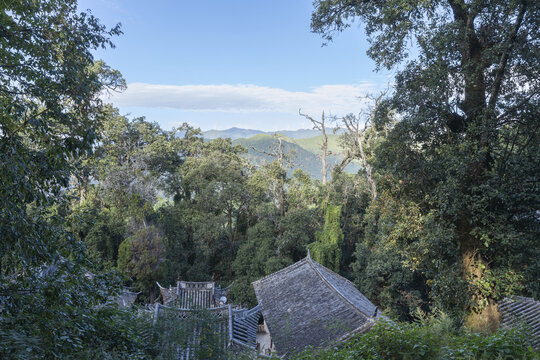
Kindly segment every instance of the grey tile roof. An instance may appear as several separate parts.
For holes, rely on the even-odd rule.
[[[117,304],[121,307],[131,307],[140,293],[141,292],[133,292],[126,288],[124,288],[120,294],[116,296],[116,300]]]
[[[214,308],[228,303],[228,296],[231,286],[224,288],[216,286],[214,282],[196,282],[178,281],[176,287],[170,287],[167,289],[156,282],[159,288],[162,299],[163,305],[172,305],[174,302],[177,307],[188,309],[191,308]],[[225,298],[223,303],[221,300]]]
[[[536,350],[540,350],[540,302],[532,298],[517,296],[512,296],[504,299],[499,305],[499,309],[502,317],[501,326],[507,328],[511,328],[517,325],[521,322],[525,322],[530,327],[531,333],[531,341],[533,346]]]
[[[227,305],[205,309],[211,320],[210,327],[213,334],[217,336],[221,346],[224,349],[235,345],[253,350],[256,348],[256,333],[258,326],[258,321],[261,315],[259,306],[249,309],[233,309],[233,305]],[[177,358],[185,360],[195,360],[197,351],[201,346],[201,332],[205,326],[201,326],[200,310],[165,306],[157,303],[154,312],[154,323],[164,320],[176,320],[173,327],[174,331],[180,331],[183,336],[177,337],[178,342],[172,346],[177,348]]]
[[[161,305],[157,303],[155,308],[154,319],[154,323],[165,321],[166,326],[163,331],[172,331],[171,335],[165,337],[171,342],[165,345],[172,349],[176,359],[187,360],[196,360],[200,358],[196,354],[206,345],[201,342],[201,335],[206,331],[210,330],[212,334],[216,336],[216,340],[222,349],[226,349],[230,341],[230,322],[231,306],[226,306],[216,307],[206,310],[206,315],[212,320],[207,323],[204,317],[201,322],[200,314],[200,310],[178,308]]]
[[[179,308],[202,308],[206,309],[218,306],[215,301],[214,294],[215,282],[195,282],[177,281],[177,299],[180,301]]]
[[[232,321],[231,326],[231,341],[235,343],[252,349],[256,348],[256,335],[261,314],[260,309],[260,305],[258,305],[251,309],[247,309],[231,310]]]
[[[363,331],[371,327],[375,321],[376,307],[356,289],[352,283],[308,257],[292,265],[253,283],[256,295],[273,341],[279,354],[288,355],[295,351],[299,351],[309,345],[317,347],[327,342],[338,340],[356,331]]]
[[[159,287],[163,305],[169,305],[169,304],[177,299],[177,287],[173,287],[169,286],[169,288],[164,287],[159,284],[159,282],[156,282],[158,286]]]
[[[345,300],[350,302],[355,307],[367,316],[372,317],[376,317],[377,307],[366,298],[355,286],[352,282],[336,273],[313,261],[314,265],[327,282],[332,286],[343,296]]]

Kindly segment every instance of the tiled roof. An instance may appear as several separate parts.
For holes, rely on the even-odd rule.
[[[171,305],[174,303],[177,307],[186,309],[195,308],[212,308],[227,304],[228,302],[228,296],[231,286],[224,288],[217,286],[216,287],[214,282],[196,282],[178,281],[176,287],[172,287],[166,288],[157,283],[162,299],[163,305]],[[223,303],[221,298],[225,298]]]
[[[253,283],[256,295],[273,341],[279,354],[288,355],[295,351],[299,351],[309,345],[317,347],[327,342],[338,340],[356,331],[364,331],[372,326],[375,322],[376,308],[368,299],[357,290],[351,282],[314,261],[309,257]]]
[[[205,309],[206,310],[192,309],[185,309],[174,307],[164,306],[157,303],[154,312],[154,322],[171,319],[175,320],[174,331],[184,334],[175,345],[177,348],[177,354],[179,359],[188,360],[197,359],[196,354],[201,345],[201,333],[206,328],[201,325],[201,314],[206,314],[203,318],[207,317],[212,320],[209,325],[213,334],[217,336],[223,349],[227,348],[234,345],[239,345],[254,350],[256,346],[256,333],[258,326],[258,322],[261,315],[259,305],[251,309],[233,309],[232,305],[227,305]]]
[[[537,350],[540,350],[540,302],[532,298],[518,296],[506,298],[499,304],[499,308],[502,318],[501,325],[502,327],[511,328],[522,322],[526,323],[530,328],[532,333],[531,339],[533,347]]]

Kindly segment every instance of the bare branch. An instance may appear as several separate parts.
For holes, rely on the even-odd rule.
[[[258,153],[273,157],[274,157],[278,156],[274,153],[270,153],[263,150],[258,149],[252,146],[249,147],[256,152],[258,152]]]
[[[310,116],[301,112],[301,109],[299,109],[299,115],[304,117],[313,123],[314,126],[313,129],[320,130],[321,130],[321,125],[322,125],[321,121],[318,121],[314,119]]]
[[[373,105],[369,107],[369,111],[364,117],[362,113],[357,116],[349,114],[342,118],[341,120],[354,140],[355,149],[365,171],[367,179],[370,185],[370,191],[373,199],[377,197],[377,188],[376,183],[373,177],[373,170],[371,165],[367,159],[367,153],[371,145],[375,132],[372,128],[375,114],[387,92],[386,90],[380,94],[376,98],[368,95],[366,98],[372,101]]]

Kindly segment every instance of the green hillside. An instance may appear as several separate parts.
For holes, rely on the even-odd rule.
[[[266,131],[251,129],[246,129],[235,127],[223,130],[207,130],[202,133],[205,139],[210,140],[217,138],[230,138],[234,140],[241,138],[247,138],[259,134],[265,134],[269,135],[280,134],[291,139],[306,139],[315,137],[319,135],[319,130],[311,129],[286,130],[270,131]],[[331,135],[335,130],[329,127],[326,132]],[[344,129],[338,129],[338,134],[342,133]]]
[[[319,134],[318,130],[310,129],[286,130],[270,131],[266,131],[250,129],[246,129],[235,127],[223,130],[212,130],[204,131],[203,134],[204,138],[209,140],[217,138],[230,138],[234,140],[241,138],[248,138],[252,136],[259,134],[265,134],[269,135],[280,134],[291,139],[299,139],[310,138]]]
[[[322,135],[318,135],[313,137],[293,140],[296,144],[310,152],[317,154],[321,152],[320,148],[322,141]],[[339,135],[329,134],[328,137],[328,149],[335,154],[339,154],[342,150],[339,143]]]
[[[243,129],[235,127],[229,129],[223,130],[210,130],[203,132],[204,139],[211,140],[217,138],[230,138],[233,140],[241,138],[248,138],[257,134],[265,133],[260,130],[247,129]]]
[[[321,170],[321,162],[317,154],[321,152],[319,149],[322,136],[318,136],[310,138],[294,140],[286,137],[282,138],[285,153],[294,154],[294,167],[289,170],[289,176],[297,169],[300,169],[308,173],[312,178],[322,179]],[[248,138],[234,139],[233,144],[238,144],[247,148],[248,152],[247,156],[250,162],[257,165],[261,165],[274,160],[272,157],[257,151],[272,152],[277,143],[276,139],[272,136],[267,134],[258,134]],[[329,148],[337,154],[339,151],[337,135],[329,135]],[[342,157],[333,155],[328,157],[328,162],[331,167],[340,162]],[[344,170],[353,174],[358,171],[360,167],[356,164],[351,164]]]

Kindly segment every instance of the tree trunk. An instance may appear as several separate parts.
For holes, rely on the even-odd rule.
[[[229,210],[227,216],[228,214],[228,222],[227,227],[228,225],[229,238],[230,254],[231,260],[227,263],[229,263],[227,268],[228,270],[228,277],[232,279],[232,263],[234,259],[234,236],[232,222],[232,218],[233,214],[232,210]]]
[[[314,129],[321,131],[322,137],[322,143],[320,147],[321,151],[322,151],[320,156],[322,169],[321,170],[323,185],[327,185],[327,171],[328,173],[327,164],[327,156],[331,154],[328,150],[328,138],[326,132],[326,121],[324,111],[322,113],[321,120],[316,120],[310,116],[306,114],[301,113],[301,110],[299,110],[299,114],[307,119],[312,122]]]
[[[372,175],[372,166],[368,163],[367,159],[362,142],[362,137],[358,131],[356,133],[356,139],[358,148],[359,148],[362,165],[365,169],[368,182],[370,185],[370,192],[374,200],[377,196],[377,187]]]
[[[285,188],[284,190],[286,179],[286,169],[285,169],[283,148],[282,139],[278,137],[278,161],[280,165],[280,169],[281,173],[279,175],[278,203],[279,202],[278,208],[279,216],[284,218],[285,212]]]
[[[326,133],[325,124],[325,119],[324,112],[322,113],[321,126],[321,130],[323,138],[322,149],[321,161],[322,165],[322,171],[323,185],[325,185],[326,187],[327,181],[327,166],[328,144],[328,138]]]
[[[323,185],[326,186],[327,184],[327,161],[326,150],[324,150],[322,156],[321,155],[322,171],[322,177]],[[326,148],[326,143],[325,146]]]
[[[501,318],[497,305],[493,299],[478,292],[482,286],[482,282],[484,279],[486,270],[488,270],[488,264],[486,260],[482,255],[482,246],[478,245],[472,237],[469,241],[459,244],[463,246],[461,249],[462,263],[465,278],[469,285],[469,293],[471,304],[465,324],[469,329],[481,331],[489,330],[492,331],[496,330],[500,324]]]
[[[460,6],[453,8],[455,20],[463,23],[462,33],[463,39],[461,46],[461,68],[465,76],[464,99],[461,109],[464,113],[466,140],[472,143],[474,150],[479,157],[469,164],[462,185],[463,193],[468,194],[486,181],[485,175],[492,165],[490,153],[490,123],[487,111],[486,90],[484,73],[483,54],[484,49],[477,36],[474,26],[475,15],[473,11]],[[490,296],[480,292],[482,282],[485,278],[485,273],[489,268],[489,264],[483,256],[485,249],[483,242],[472,234],[475,224],[471,223],[471,215],[465,203],[456,225],[464,278],[468,284],[470,300],[469,313],[466,320],[466,325],[470,328],[481,330],[497,328],[500,321],[500,315],[494,302]]]

